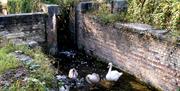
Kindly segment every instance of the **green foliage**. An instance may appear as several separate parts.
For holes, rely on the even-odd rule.
[[[4,48],[1,48],[0,51],[0,74],[1,74],[10,69],[13,69],[18,67],[19,65],[20,67],[20,63],[17,59],[16,61],[16,58],[13,57],[9,55],[8,56],[9,51],[8,47]]]
[[[37,11],[41,8],[40,7],[41,0],[8,0],[8,8],[7,8],[9,13],[12,13],[10,14],[15,13],[28,13]]]
[[[178,0],[128,0],[129,5],[128,10],[127,12],[116,14],[112,14],[107,6],[107,4],[104,4],[100,5],[100,8],[96,14],[102,22],[106,24],[115,22],[120,21],[136,22],[149,24],[156,27],[157,28],[163,29],[167,29],[171,30],[173,35],[178,36],[180,35],[180,1]],[[110,2],[109,0],[108,2]]]
[[[51,59],[46,55],[44,54],[40,48],[30,49],[29,47],[25,46],[14,46],[10,44],[0,49],[0,74],[8,70],[9,69],[16,68],[21,65],[23,65],[20,61],[16,60],[17,59],[8,55],[8,54],[17,50],[20,50],[25,54],[33,58],[34,61],[30,64],[36,64],[41,66],[34,70],[31,70],[29,67],[29,65],[25,64],[24,65],[29,72],[29,76],[27,81],[25,84],[22,80],[18,80],[9,87],[4,87],[3,89],[2,87],[3,91],[46,91],[46,88],[52,88],[55,84],[53,82],[55,71],[50,63],[52,59]],[[0,88],[1,89],[1,86]]]
[[[38,70],[33,71],[30,73],[30,77],[37,79],[38,79],[42,82],[45,82],[47,87],[49,87],[53,85],[51,84],[53,79],[54,79],[54,70],[51,65],[50,61],[52,60],[50,59],[49,59],[47,55],[44,54],[40,48],[30,49],[28,47],[24,46],[17,46],[13,49],[17,50],[21,50],[22,51],[27,55],[33,58],[34,60],[34,64],[36,64],[40,65],[40,68],[36,69]]]
[[[176,91],[180,91],[180,87],[179,86],[176,90]]]
[[[101,4],[99,10],[95,12],[92,13],[95,13],[96,17],[97,15],[98,17],[103,24],[109,24],[114,23],[118,21],[124,21],[125,19],[124,20],[126,13],[124,12],[113,14],[112,14],[110,10],[106,4]]]
[[[69,7],[78,2],[79,1],[81,0],[42,0],[42,2],[46,3],[50,4],[49,3],[53,4],[57,4],[61,6],[62,7]]]
[[[101,4],[99,9],[96,14],[99,18],[101,20],[99,21],[103,21],[101,22],[105,24],[116,22],[114,20],[114,15],[112,14],[111,13],[106,4]]]
[[[27,78],[27,83],[23,84],[23,82],[18,80],[9,87],[7,88],[3,88],[3,91],[46,91],[46,88],[43,83],[41,83],[38,79],[30,78],[28,80]]]
[[[158,28],[164,28],[173,30],[180,31],[180,1],[178,0],[129,0],[129,6],[127,19],[132,22],[138,22],[150,24],[157,27]]]
[[[50,60],[47,55],[44,54],[41,50],[42,49],[35,49],[30,52],[28,53],[30,53],[32,57],[35,61],[34,63],[41,65],[40,68],[35,71],[31,73],[31,77],[38,79],[41,81],[45,82],[47,87],[52,87],[53,83],[52,85],[52,81],[54,78],[54,69],[53,69],[51,64],[50,62],[51,58]]]

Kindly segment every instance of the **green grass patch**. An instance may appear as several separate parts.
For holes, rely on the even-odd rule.
[[[29,72],[29,76],[28,79],[29,79],[24,85],[23,81],[19,80],[15,81],[15,83],[11,84],[10,87],[4,87],[0,89],[4,89],[1,91],[46,91],[47,88],[53,88],[55,85],[55,83],[53,83],[54,79],[55,70],[51,64],[52,63],[50,63],[52,59],[49,58],[48,55],[44,54],[41,48],[30,49],[29,47],[25,46],[14,46],[10,44],[0,49],[0,73],[2,73],[9,69],[15,68],[22,64],[22,63],[15,58],[8,55],[10,52],[14,52],[14,51],[18,50],[22,51],[25,55],[30,56],[34,61],[30,64],[29,65],[25,64],[24,65]],[[32,64],[39,65],[39,67],[35,69],[30,69],[30,65],[34,65]]]
[[[8,47],[4,47],[0,49],[0,74],[1,74],[10,69],[13,69],[18,67],[19,65],[20,67],[20,63],[15,57],[8,55],[10,51],[9,51]]]

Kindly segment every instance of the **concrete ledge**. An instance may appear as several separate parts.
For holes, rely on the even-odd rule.
[[[43,15],[47,13],[44,12],[37,12],[33,13],[27,13],[15,14],[9,14],[4,16],[0,16],[0,18],[2,17],[4,17],[2,18],[7,17],[20,16],[25,16],[38,15]]]
[[[160,39],[158,40],[163,41],[175,43],[177,42],[176,38],[174,41],[171,35],[170,37],[170,34],[168,30],[163,30],[152,28],[154,27],[147,24],[135,23],[116,23],[114,26],[114,28],[116,28],[122,31],[128,31],[140,34],[140,35],[144,35],[149,36],[153,38]]]
[[[92,1],[89,1],[85,2],[80,2],[76,7],[76,12],[83,12],[93,9],[97,9],[98,8],[98,4]]]
[[[60,13],[60,9],[59,5],[53,4],[43,4],[42,7],[43,12],[47,13],[49,16],[53,16],[55,13],[55,15],[59,15]]]

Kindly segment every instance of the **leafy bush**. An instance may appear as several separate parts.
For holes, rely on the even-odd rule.
[[[166,29],[171,30],[171,33],[176,36],[179,36],[180,34],[180,1],[178,0],[128,0],[129,5],[128,6],[128,11],[123,13],[115,14],[111,14],[110,10],[107,6],[107,4],[101,4],[99,9],[100,10],[96,11],[96,14],[99,18],[104,24],[113,23],[119,21],[121,21],[136,22],[149,24],[156,27],[157,28],[162,29]],[[110,0],[107,0],[107,2],[110,2]]]
[[[125,18],[126,12],[116,13],[117,14],[112,14],[110,8],[107,8],[109,7],[105,4],[101,4],[98,11],[93,12],[103,24],[109,24],[114,23],[118,21],[125,21]]]
[[[127,19],[132,22],[140,22],[150,24],[157,27],[158,28],[164,28],[173,30],[180,31],[180,1],[178,0],[129,0],[129,6]]]
[[[13,13],[26,13],[38,11],[40,8],[40,6],[41,0],[8,0],[8,12],[12,14]]]

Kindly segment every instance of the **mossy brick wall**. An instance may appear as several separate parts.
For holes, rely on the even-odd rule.
[[[88,53],[90,53],[102,59],[106,62],[112,62],[117,67],[129,73],[134,75],[148,84],[152,85],[165,91],[175,91],[180,85],[180,46],[176,42],[169,39],[169,35],[168,31],[164,30],[156,30],[152,27],[148,25],[144,24],[130,23],[125,24],[117,23],[110,26],[101,24],[96,20],[94,20],[94,16],[89,15],[81,13],[80,7],[78,13],[76,10],[77,15],[76,22],[77,40],[78,48],[83,49]]]
[[[78,45],[79,49],[83,49],[87,52],[97,56],[108,61],[105,62],[113,62],[118,68],[122,69],[127,72],[134,75],[142,80],[163,90],[168,91],[173,91],[178,88],[179,85],[180,87],[180,47],[173,43],[161,40],[147,34],[140,34],[141,28],[143,29],[145,28],[140,27],[140,30],[136,29],[136,25],[135,23],[134,27],[126,26],[122,24],[118,25],[115,27],[103,26],[92,19],[87,17],[87,16],[82,17],[84,18],[82,24],[83,24],[78,31]],[[135,31],[133,30],[137,31],[139,32],[133,32]],[[132,24],[128,24],[126,25],[130,25]]]

